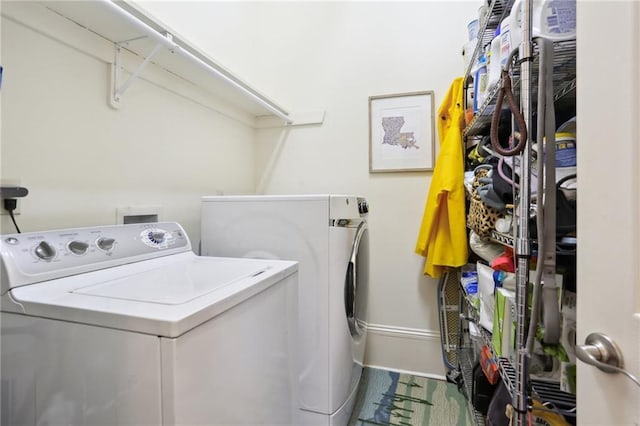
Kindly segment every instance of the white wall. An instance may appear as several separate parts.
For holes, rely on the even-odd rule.
[[[184,225],[195,247],[198,243],[200,230],[200,195],[221,192],[251,193],[255,191],[254,152],[255,129],[215,112],[216,102],[186,83],[151,66],[142,79],[137,80],[126,93],[120,111],[107,106],[108,62],[113,61],[113,45],[43,10],[38,4],[30,2],[15,4],[3,1],[1,64],[5,67],[2,88],[1,176],[4,183],[17,181],[30,190],[28,197],[20,200],[20,215],[16,217],[22,231],[108,224],[116,223],[116,207],[160,205],[164,219],[177,221]],[[2,215],[1,233],[15,232],[7,215]]]
[[[436,109],[453,79],[464,74],[460,47],[467,41],[466,24],[476,17],[479,1],[462,2],[452,1],[395,2],[188,2],[188,9],[183,2],[140,2],[143,6],[243,78],[294,112],[326,110],[325,124],[284,130],[279,129],[261,130],[257,136],[256,191],[266,193],[353,193],[365,195],[370,203],[372,273],[370,315],[373,326],[367,354],[369,364],[433,374],[443,373],[436,300],[436,281],[422,276],[423,259],[413,252],[431,176],[428,172],[412,173],[368,174],[368,96],[428,90],[435,91]]]

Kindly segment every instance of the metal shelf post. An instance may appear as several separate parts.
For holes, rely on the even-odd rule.
[[[530,175],[531,145],[527,143],[521,155],[521,180],[517,212],[518,220],[516,248],[517,261],[516,290],[517,320],[516,342],[517,354],[515,366],[515,392],[513,399],[515,425],[520,426],[526,425],[528,405],[528,357],[526,351],[526,335],[528,327],[527,312],[530,251],[529,228],[528,224],[530,197]],[[531,22],[532,0],[524,0],[522,10],[522,42],[520,59],[521,63],[521,106],[527,129],[531,129],[532,117],[531,84],[531,63],[533,58]]]

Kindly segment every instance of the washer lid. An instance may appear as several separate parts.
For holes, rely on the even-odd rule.
[[[211,265],[206,259],[198,259],[194,262],[173,264],[115,279],[110,279],[71,291],[73,293],[91,296],[168,305],[179,305],[193,300],[230,284],[247,278],[256,276],[270,269],[269,265],[259,265],[231,260],[227,262],[221,261],[217,262],[215,270],[212,270]]]
[[[177,337],[258,294],[297,272],[297,263],[292,261],[204,257],[199,257],[190,251],[183,253],[151,259],[19,287],[11,290],[1,298],[3,312],[14,312],[24,315],[67,321],[173,338]],[[295,281],[287,279],[287,286]]]

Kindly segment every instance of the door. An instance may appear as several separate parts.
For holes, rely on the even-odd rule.
[[[351,335],[354,340],[360,340],[365,335],[367,319],[367,306],[366,306],[368,294],[368,243],[367,239],[368,227],[366,220],[362,220],[359,224],[357,228],[354,236],[346,272],[344,293],[345,301],[345,311],[348,324]],[[358,361],[362,364],[362,358]]]
[[[578,199],[578,244],[577,271],[578,275],[577,344],[584,344],[586,336],[597,331],[608,335],[620,348],[627,371],[640,378],[640,210],[640,138],[637,131],[640,117],[640,3],[636,0],[610,1],[578,1],[577,44],[577,139],[579,192]],[[578,360],[577,369],[577,392],[578,424],[583,425],[640,425],[640,387],[621,374],[608,374]]]

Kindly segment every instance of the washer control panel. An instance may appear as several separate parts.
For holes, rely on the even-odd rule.
[[[191,250],[190,242],[184,230],[178,223],[162,222],[59,230],[5,235],[0,236],[0,250],[4,267],[11,270],[16,269],[18,274],[27,277],[33,277],[32,283],[42,281],[42,275],[50,279],[103,268],[134,261],[148,259]]]

